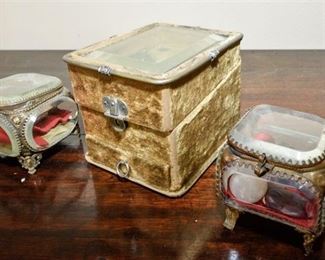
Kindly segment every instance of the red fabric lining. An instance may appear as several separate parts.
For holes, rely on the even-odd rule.
[[[50,111],[52,112],[47,116],[38,121],[33,128],[33,130],[34,136],[47,134],[48,132],[59,124],[65,124],[69,119],[71,113],[69,111],[56,109],[54,111]]]
[[[0,128],[0,143],[8,145],[9,143],[9,145],[11,144],[9,136],[8,136],[4,130],[5,129]]]
[[[225,195],[230,199],[236,202],[239,206],[257,211],[258,212],[267,215],[269,215],[278,219],[284,219],[284,220],[302,227],[309,228],[313,227],[316,223],[316,219],[315,216],[317,216],[317,203],[314,201],[309,201],[311,202],[306,204],[306,210],[311,211],[312,211],[311,217],[312,216],[314,217],[310,218],[296,218],[288,216],[273,209],[266,207],[266,206],[263,201],[263,197],[259,202],[253,204],[244,202],[236,199],[234,195],[231,192],[229,188],[228,187],[228,192],[224,191]],[[293,192],[300,192],[298,189],[291,187]]]
[[[40,146],[43,147],[48,145],[48,143],[43,137],[43,135],[47,134],[48,132],[54,128],[59,124],[64,124],[68,122],[71,114],[68,110],[53,109],[47,116],[43,118],[34,125],[33,130],[33,134],[35,142]],[[5,144],[11,144],[11,142],[9,137],[4,130],[5,129],[0,128],[0,143]]]

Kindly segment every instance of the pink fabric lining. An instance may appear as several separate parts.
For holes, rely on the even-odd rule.
[[[44,135],[44,134],[48,133],[51,129],[55,128],[58,124],[65,124],[69,119],[71,113],[69,111],[56,109],[53,112],[36,123],[36,124],[33,129],[34,136]]]
[[[317,204],[315,201],[311,202],[306,205],[306,210],[310,210],[312,218],[296,218],[282,214],[282,213],[270,208],[266,207],[262,199],[256,203],[253,204],[244,202],[236,199],[234,195],[232,194],[230,190],[227,192],[223,191],[227,197],[235,202],[242,207],[254,210],[254,211],[262,213],[266,215],[269,215],[278,219],[283,219],[291,223],[307,228],[311,228],[316,224],[317,208]],[[299,192],[297,189],[293,188],[292,191],[295,192]]]
[[[33,128],[33,133],[34,139],[38,146],[44,147],[48,145],[48,143],[43,137],[43,135],[47,134],[50,130],[54,128],[59,124],[64,124],[68,122],[70,118],[71,113],[70,112],[66,110],[55,109],[49,112],[51,113],[37,122]],[[11,144],[10,138],[9,137],[4,130],[5,129],[0,128],[0,144]]]

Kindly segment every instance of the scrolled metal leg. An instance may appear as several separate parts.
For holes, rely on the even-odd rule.
[[[36,172],[36,167],[39,165],[42,158],[42,154],[38,153],[37,154],[29,155],[22,155],[18,157],[18,160],[22,167],[23,168],[29,171],[27,172],[32,175],[33,174]]]
[[[233,230],[235,226],[240,213],[239,211],[233,208],[226,206],[225,212],[226,216],[226,218],[223,224],[225,228],[230,229],[228,230]]]
[[[316,236],[314,234],[310,233],[305,233],[304,236],[304,241],[303,245],[304,243],[305,254],[306,256],[310,254],[312,252],[312,248],[315,240],[316,238]]]

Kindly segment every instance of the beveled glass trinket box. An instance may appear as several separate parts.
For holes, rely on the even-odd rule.
[[[25,73],[14,75],[0,79],[0,157],[17,157],[23,168],[27,170],[29,174],[34,174],[41,160],[43,151],[51,147],[69,135],[74,129],[77,123],[78,111],[77,106],[71,97],[68,90],[63,87],[61,80],[55,77],[51,76],[33,73]]]
[[[226,209],[225,227],[232,231],[241,212],[248,212],[289,225],[304,234],[304,245],[307,255],[311,252],[313,242],[323,231],[325,218],[324,203],[325,173],[325,120],[318,116],[269,105],[259,105],[247,112],[231,131],[228,135],[228,140],[223,149],[222,153],[217,162],[217,195],[222,195]]]

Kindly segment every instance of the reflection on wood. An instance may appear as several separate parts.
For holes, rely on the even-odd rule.
[[[184,196],[178,199],[169,199],[130,182],[121,181],[115,176],[85,162],[82,148],[78,135],[73,135],[43,154],[44,159],[38,170],[37,176],[28,179],[22,184],[19,180],[26,174],[13,159],[0,159],[0,258],[5,259],[47,259],[51,258],[80,259],[270,259],[285,259],[289,257],[296,259],[305,259],[301,244],[303,239],[289,227],[248,214],[243,214],[239,219],[233,232],[223,228],[224,210],[221,202],[215,197],[215,168],[213,164],[191,190]],[[253,105],[261,103],[269,103],[317,114],[324,117],[325,51],[243,51],[242,89],[242,112]],[[67,71],[60,59],[65,52],[59,51],[30,52],[20,51],[0,52],[0,77],[27,70],[53,75],[63,79],[64,85],[69,86]],[[313,259],[325,259],[324,239],[320,238],[315,242]],[[309,237],[305,242],[308,247]]]

